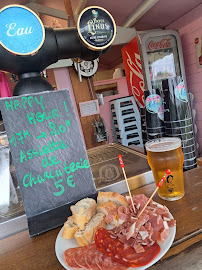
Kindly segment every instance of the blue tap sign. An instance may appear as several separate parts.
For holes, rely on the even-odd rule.
[[[9,5],[0,10],[0,43],[4,48],[12,53],[19,55],[30,55],[36,52],[40,49],[44,42],[45,36],[45,32],[44,27],[41,21],[37,15],[31,10],[24,6],[18,5]]]

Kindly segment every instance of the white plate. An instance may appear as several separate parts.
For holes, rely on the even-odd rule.
[[[72,270],[72,268],[67,267],[67,266],[64,259],[64,251],[67,249],[71,248],[78,247],[77,243],[75,239],[71,239],[69,240],[62,238],[63,227],[58,234],[55,245],[55,252],[58,259],[61,264],[64,268],[68,270]],[[143,270],[148,268],[154,264],[162,258],[169,249],[171,246],[174,240],[176,232],[176,226],[170,228],[170,234],[169,236],[163,244],[159,243],[158,243],[161,249],[160,253],[154,258],[151,262],[144,266],[132,268],[131,266],[130,270]],[[173,217],[170,213],[170,218],[174,218]]]

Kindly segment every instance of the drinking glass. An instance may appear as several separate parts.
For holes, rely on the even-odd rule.
[[[177,200],[183,197],[185,193],[184,189],[183,166],[184,158],[181,145],[181,139],[176,137],[165,137],[149,141],[145,144],[149,166],[151,167],[155,181],[156,185],[157,185],[165,173],[166,170],[169,169],[171,170],[171,174],[167,176],[167,177],[162,186],[158,189],[158,193],[159,197],[165,200],[172,201]]]

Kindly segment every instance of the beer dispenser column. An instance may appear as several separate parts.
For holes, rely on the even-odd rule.
[[[50,27],[45,27],[38,16],[31,10],[25,6],[17,5],[9,5],[0,10],[0,25],[1,29],[0,34],[0,70],[6,71],[18,75],[19,81],[15,87],[13,95],[19,95],[44,91],[53,90],[53,88],[46,80],[42,78],[40,73],[50,65],[61,59],[76,58],[84,60],[94,60],[107,51],[108,51],[116,35],[116,26],[113,18],[109,12],[102,8],[95,6],[86,8],[80,15],[77,24],[77,28],[72,28],[54,29]]]

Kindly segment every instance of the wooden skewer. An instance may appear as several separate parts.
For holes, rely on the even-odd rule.
[[[122,156],[120,155],[118,155],[119,160],[120,164],[120,166],[122,169],[123,173],[127,186],[131,201],[133,208],[135,214],[136,212],[134,204],[131,193],[130,188],[128,183],[128,179],[127,179],[124,167],[125,167],[124,162],[123,164]]]
[[[138,219],[140,216],[143,212],[149,203],[150,202],[157,191],[162,185],[168,175],[171,174],[171,171],[168,169],[165,174],[157,185],[156,189],[154,191],[149,199],[141,211],[138,215]]]

